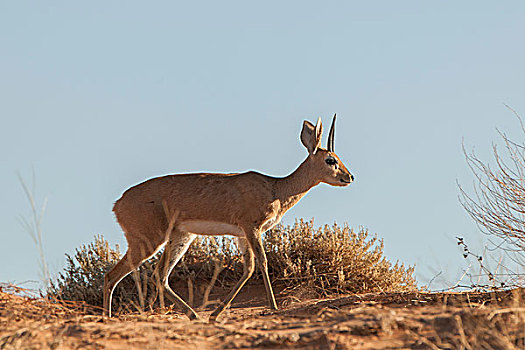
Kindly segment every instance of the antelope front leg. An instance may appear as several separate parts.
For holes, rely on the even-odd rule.
[[[266,256],[260,235],[261,234],[257,234],[251,241],[249,239],[250,244],[254,251],[256,259],[262,274],[270,308],[274,310],[278,309],[277,305],[268,273],[268,265]]]
[[[214,322],[221,313],[227,308],[246,282],[251,276],[255,269],[254,255],[252,250],[245,238],[238,238],[238,245],[240,250],[243,255],[244,265],[243,275],[236,285],[229,294],[220,305],[210,316],[209,321]]]

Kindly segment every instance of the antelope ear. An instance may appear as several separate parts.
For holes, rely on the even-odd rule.
[[[301,140],[303,144],[307,149],[310,154],[315,154],[317,150],[321,145],[321,138],[323,129],[321,119],[319,118],[315,126],[310,122],[305,120],[303,123],[303,126],[301,134]]]

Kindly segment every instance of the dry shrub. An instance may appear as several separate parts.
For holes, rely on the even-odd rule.
[[[105,273],[115,265],[121,258],[118,245],[113,250],[107,241],[99,234],[92,243],[77,248],[73,256],[66,254],[66,266],[56,279],[50,283],[47,294],[48,298],[60,301],[83,301],[92,306],[101,307]],[[222,277],[218,282],[224,286],[226,280],[231,282],[237,275],[237,271],[242,269],[242,260],[232,245],[233,241],[227,237],[213,238],[205,237],[196,239],[184,257],[170,275],[170,284],[176,292],[188,297],[190,304],[194,305],[193,298],[190,293],[194,293],[193,286],[199,286],[195,292],[202,298],[205,292],[205,283],[209,283],[215,269],[219,266]],[[117,286],[113,294],[113,310],[117,312],[126,311],[142,311],[147,307],[165,306],[163,296],[159,297],[156,286],[160,282],[155,268],[162,252],[159,253],[141,265],[138,270],[123,279]]]
[[[70,301],[84,301],[89,304],[95,306],[101,306],[101,299],[104,281],[104,273],[120,260],[119,246],[114,251],[101,235],[97,235],[92,243],[79,247],[73,256],[66,254],[66,266],[55,281],[51,281],[48,291],[48,297],[53,298]]]
[[[319,295],[339,293],[396,292],[405,291],[412,291],[416,289],[416,282],[414,276],[414,267],[406,267],[398,262],[392,264],[383,255],[383,241],[378,239],[376,234],[371,237],[367,229],[361,228],[356,232],[347,225],[341,226],[335,224],[331,226],[326,225],[317,229],[313,227],[313,221],[307,222],[300,220],[292,226],[281,226],[266,233],[265,246],[268,256],[270,272],[274,279],[282,281],[289,286],[300,286],[309,288]]]
[[[368,231],[361,228],[357,233],[347,226],[329,225],[315,229],[312,221],[308,222],[301,220],[290,226],[279,226],[265,233],[264,243],[267,254],[270,274],[274,285],[281,284],[289,291],[306,292],[314,296],[343,293],[415,291],[414,267],[407,267],[397,262],[393,265],[383,255],[383,242],[375,236],[370,237]],[[194,307],[203,307],[215,302],[209,300],[211,290],[220,291],[215,296],[220,297],[239,280],[243,272],[242,258],[232,238],[198,237],[170,276],[170,285]],[[79,247],[73,257],[66,254],[66,267],[49,289],[48,296],[61,300],[83,301],[95,306],[101,306],[104,275],[120,258],[120,251],[111,249],[102,236],[97,236],[93,243]],[[158,295],[156,285],[159,279],[155,271],[156,263],[160,257],[159,253],[141,266],[138,271],[125,278],[118,284],[113,297],[114,311],[141,311],[148,307],[164,306],[164,295]],[[252,279],[252,283],[260,283],[261,276],[258,272]]]

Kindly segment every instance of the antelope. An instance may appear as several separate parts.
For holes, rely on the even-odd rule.
[[[160,272],[162,288],[170,294],[190,320],[200,319],[198,314],[179,296],[172,290],[168,282],[170,273],[185,253],[197,235],[231,235],[236,237],[238,246],[243,258],[243,274],[241,278],[215,311],[209,317],[211,323],[228,307],[255,270],[255,259],[262,274],[270,309],[278,310],[268,273],[267,260],[261,238],[263,233],[279,223],[283,215],[315,186],[322,182],[334,186],[347,186],[355,179],[334,152],[335,114],[329,132],[327,148],[320,148],[323,128],[320,117],[315,126],[305,119],[299,139],[308,151],[308,156],[293,173],[283,178],[273,177],[252,171],[241,173],[224,174],[210,173],[178,174],[153,178],[128,189],[116,202],[113,209],[117,220],[125,234],[128,245],[127,252],[117,264],[105,274],[103,300],[104,311],[111,317],[112,294],[117,284],[143,262],[151,257],[165,245],[164,251],[155,269]]]

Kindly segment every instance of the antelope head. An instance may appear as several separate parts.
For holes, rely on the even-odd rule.
[[[328,138],[327,149],[321,148],[321,140],[323,129],[321,118],[319,118],[315,126],[310,121],[304,121],[301,136],[301,140],[303,144],[307,149],[309,153],[307,161],[312,165],[315,170],[315,175],[318,181],[326,183],[333,186],[348,186],[354,179],[353,175],[350,173],[334,151],[334,140],[336,115],[334,115],[330,129]]]

